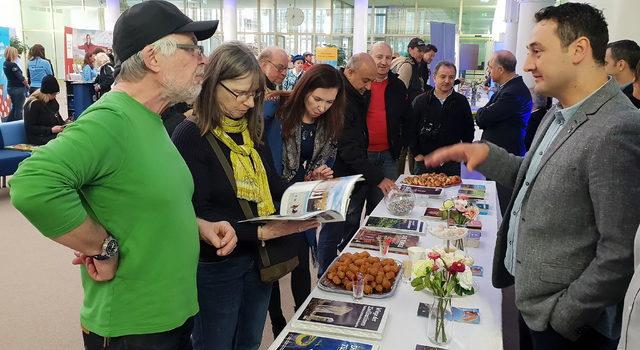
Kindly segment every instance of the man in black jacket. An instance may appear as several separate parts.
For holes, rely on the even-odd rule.
[[[371,86],[370,100],[366,116],[368,147],[368,158],[386,178],[395,179],[399,176],[396,163],[399,157],[401,148],[407,145],[402,139],[403,129],[407,127],[410,111],[407,95],[407,90],[403,82],[399,79],[397,74],[390,72],[390,66],[392,59],[392,49],[386,42],[378,42],[371,46],[370,54],[376,63],[377,75]],[[372,189],[381,195],[379,188],[373,187]]]
[[[490,61],[488,66],[491,79],[500,85],[500,89],[493,95],[485,107],[480,108],[476,115],[476,124],[483,130],[482,139],[493,143],[503,148],[512,154],[523,157],[526,152],[525,140],[527,123],[532,111],[532,100],[531,93],[521,77],[515,73],[517,61],[514,55],[510,51],[502,50],[496,52]],[[503,213],[510,199],[513,190],[500,184],[496,184],[500,206]]]
[[[482,139],[493,143],[505,149],[514,155],[521,156],[525,155],[525,146],[524,141],[526,125],[532,110],[532,100],[531,93],[521,77],[515,73],[516,63],[516,58],[510,51],[502,50],[495,53],[488,65],[491,79],[500,85],[500,89],[492,96],[486,106],[477,110],[476,123],[483,131]]]
[[[426,168],[423,162],[424,156],[443,146],[455,144],[461,142],[471,142],[474,137],[474,129],[473,120],[469,103],[465,97],[453,90],[457,69],[453,63],[446,61],[441,61],[436,65],[433,76],[435,86],[433,90],[419,96],[413,101],[412,132],[407,135],[410,144],[410,148],[416,162],[414,173],[419,174],[430,172],[444,173],[448,175],[460,175],[460,164],[456,162],[448,162],[434,168]]]
[[[318,249],[319,275],[324,272],[336,256],[338,248],[344,246],[355,232],[359,225],[365,200],[368,200],[367,214],[373,209],[381,197],[367,199],[368,187],[378,187],[384,194],[395,186],[394,181],[385,177],[382,171],[367,159],[367,147],[369,143],[366,118],[369,102],[368,92],[376,76],[376,65],[371,56],[365,53],[354,54],[342,72],[345,89],[347,104],[345,110],[344,128],[339,139],[336,160],[334,164],[334,175],[338,177],[359,174],[363,174],[365,182],[357,184],[352,193],[345,222],[325,224],[319,236]]]

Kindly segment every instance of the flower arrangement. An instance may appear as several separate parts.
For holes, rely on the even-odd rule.
[[[478,217],[480,211],[479,208],[473,205],[466,199],[458,197],[445,200],[440,210],[443,219],[447,220],[448,224],[452,222],[457,225],[464,225]]]
[[[413,273],[415,277],[411,283],[414,290],[419,291],[426,289],[432,292],[435,296],[444,297],[449,297],[454,293],[459,296],[470,295],[474,294],[473,281],[472,273],[469,267],[473,265],[473,259],[457,248],[436,248],[427,250],[427,259],[419,260],[413,264]]]
[[[451,338],[449,329],[450,317],[451,295],[455,294],[461,296],[474,294],[472,273],[470,267],[473,263],[473,259],[456,248],[441,249],[441,248],[427,250],[427,259],[416,261],[413,266],[413,273],[416,277],[410,282],[416,292],[426,289],[434,293],[435,299],[429,313],[428,332],[429,339],[436,344],[448,344]]]

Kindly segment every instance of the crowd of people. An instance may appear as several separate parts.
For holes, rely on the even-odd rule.
[[[29,142],[47,144],[22,163],[10,182],[12,202],[43,235],[76,251],[73,263],[81,266],[84,300],[80,315],[85,349],[258,349],[268,313],[275,337],[285,328],[278,277],[290,272],[295,309],[301,307],[311,291],[311,262],[317,263],[320,276],[353,236],[362,220],[394,186],[409,160],[411,173],[439,172],[459,176],[461,163],[497,182],[503,220],[497,238],[492,281],[497,289],[515,285],[522,349],[632,349],[640,345],[640,314],[633,306],[638,293],[640,276],[634,277],[634,238],[640,222],[640,209],[633,204],[640,195],[640,115],[636,103],[640,94],[639,47],[630,40],[609,43],[607,24],[600,11],[586,4],[567,3],[538,11],[523,70],[535,78],[534,99],[516,70],[517,60],[511,51],[496,51],[488,64],[488,74],[500,88],[474,118],[468,100],[454,89],[459,72],[454,62],[441,61],[430,67],[438,48],[416,37],[408,43],[408,57],[396,57],[387,42],[373,43],[368,53],[355,53],[341,69],[314,63],[312,53],[291,56],[283,49],[270,46],[255,56],[245,44],[225,41],[207,58],[198,42],[214,35],[218,21],[193,21],[168,2],[157,0],[134,4],[119,17],[113,32],[115,68],[98,53],[87,62],[115,72],[115,82],[99,80],[100,99],[67,127],[55,112],[58,86],[52,75],[45,75],[25,106],[25,119],[33,113],[36,126]],[[240,221],[277,212],[284,189],[296,182],[327,179],[356,174],[364,175],[351,194],[346,221],[321,225],[316,221],[270,221],[265,224]],[[283,243],[298,264],[283,264],[276,274],[263,255]],[[4,69],[13,72],[9,93],[25,95],[29,84],[15,69],[11,52]],[[475,124],[484,131],[482,139],[473,143]]]

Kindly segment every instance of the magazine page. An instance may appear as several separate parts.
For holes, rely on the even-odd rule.
[[[403,233],[396,233],[385,231],[380,231],[365,227],[361,227],[354,236],[354,237],[349,244],[350,247],[379,251],[379,240],[387,238],[391,240],[389,248],[389,252],[406,255],[408,255],[408,248],[418,246],[419,241],[419,237],[415,235]]]
[[[424,234],[425,229],[425,225],[424,221],[418,219],[404,218],[397,218],[370,216],[366,220],[364,226],[379,229],[377,230],[384,231],[418,234]]]
[[[286,190],[282,197],[279,215],[274,215],[243,220],[238,222],[261,222],[273,220],[302,220],[315,219],[322,223],[329,222],[337,222],[345,220],[347,210],[350,196],[356,182],[361,179],[362,175],[356,175],[320,181],[313,181],[299,182],[292,185]]]

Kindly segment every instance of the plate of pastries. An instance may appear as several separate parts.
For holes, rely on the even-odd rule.
[[[401,182],[408,185],[417,186],[431,187],[442,188],[449,187],[459,185],[463,182],[460,176],[449,176],[443,173],[425,173],[420,175],[412,176],[405,177]]]
[[[363,252],[353,253],[346,252],[337,257],[319,280],[319,288],[322,290],[344,294],[352,294],[353,282],[356,278],[357,273],[361,273],[364,281],[363,293],[365,297],[376,298],[385,298],[390,296],[394,293],[401,278],[402,266],[402,262],[389,258],[381,258],[370,255],[367,251],[361,251]]]

